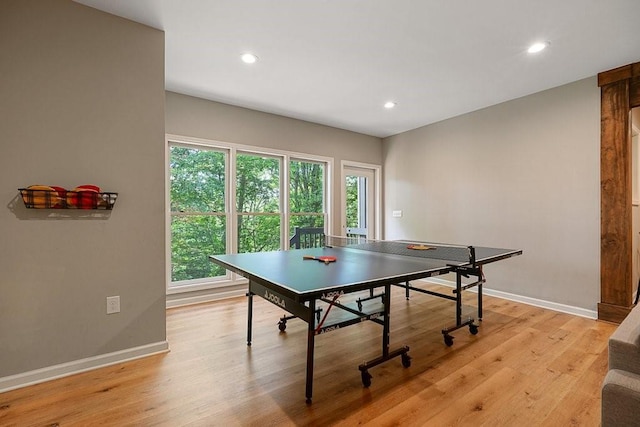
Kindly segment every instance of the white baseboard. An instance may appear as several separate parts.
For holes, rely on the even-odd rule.
[[[64,363],[5,377],[0,377],[0,393],[68,376],[79,373],[104,367],[153,355],[168,352],[169,346],[167,341],[159,342],[87,358]]]
[[[597,319],[597,311],[582,308],[524,296],[491,289],[483,285],[483,294],[539,307],[592,319]],[[220,292],[212,292],[207,294],[190,297],[186,296],[179,298],[167,300],[166,308],[171,308],[214,301],[242,296],[246,295],[247,290],[245,286],[244,288]],[[418,282],[423,281],[454,288],[456,282],[435,277],[416,280]],[[476,292],[476,289],[470,289],[469,292]]]
[[[245,296],[247,292],[247,287],[243,286],[242,288],[220,292],[221,291],[212,291],[212,292],[195,296],[189,296],[187,295],[169,299],[166,302],[166,309],[196,304],[243,296]]]
[[[529,297],[491,289],[483,286],[483,295],[493,296],[504,299],[522,303],[551,310],[579,316],[592,319],[597,319],[597,311],[582,308]],[[456,286],[455,282],[438,278],[430,278],[426,279],[421,279],[416,281],[429,282],[454,288]],[[474,289],[470,289],[471,292],[478,292]]]

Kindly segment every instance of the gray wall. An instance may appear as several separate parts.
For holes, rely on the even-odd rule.
[[[385,238],[420,238],[438,241],[522,249],[525,255],[487,267],[488,288],[595,311],[599,300],[600,230],[599,134],[600,116],[599,88],[594,77],[481,110],[388,138],[383,141],[385,204]],[[403,218],[392,218],[392,210],[403,210]]]
[[[248,145],[319,155],[334,158],[334,186],[332,195],[333,217],[333,234],[342,234],[339,223],[340,213],[340,161],[345,160],[354,161],[378,165],[382,163],[381,141],[379,138],[312,123],[214,102],[175,93],[166,92],[166,132],[170,134]]]
[[[155,343],[166,344],[165,312],[164,131],[164,33],[66,0],[3,0],[0,4],[0,108],[0,201],[0,378],[33,370]],[[88,183],[99,185],[106,191],[120,192],[113,212],[26,210],[16,189],[33,184],[52,184],[69,188]],[[106,296],[121,295],[122,312],[106,316]]]

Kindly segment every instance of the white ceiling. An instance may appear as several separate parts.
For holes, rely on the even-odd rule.
[[[163,30],[166,38],[166,90],[318,123],[380,137],[385,137],[509,100],[591,76],[603,71],[640,60],[640,0],[253,0],[76,0],[83,4]],[[536,41],[550,41],[550,47],[537,55],[526,54],[527,46]],[[240,62],[240,54],[254,52],[260,60],[252,66]],[[382,105],[390,99],[398,103],[396,109],[386,110]]]

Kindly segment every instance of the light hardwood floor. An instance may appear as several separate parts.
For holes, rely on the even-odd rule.
[[[91,426],[95,425],[178,426],[398,425],[417,426],[597,426],[600,422],[600,386],[607,368],[607,339],[617,326],[486,296],[485,310],[479,333],[472,337],[466,328],[455,331],[455,345],[446,348],[439,330],[452,323],[453,302],[415,293],[408,302],[398,288],[392,294],[392,315],[391,348],[409,344],[413,364],[405,370],[398,358],[371,369],[372,387],[363,389],[357,365],[379,354],[381,326],[367,322],[316,337],[314,403],[307,405],[304,397],[306,338],[306,325],[297,319],[289,322],[286,333],[278,332],[277,321],[283,310],[255,297],[253,346],[246,347],[246,299],[240,298],[168,310],[167,327],[170,352],[0,394],[0,426]]]

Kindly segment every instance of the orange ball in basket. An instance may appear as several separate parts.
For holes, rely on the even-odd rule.
[[[27,206],[35,208],[51,208],[59,204],[61,200],[58,193],[55,188],[44,185],[32,185],[25,189],[29,191],[22,191],[22,196],[25,203]]]
[[[91,209],[96,207],[98,202],[98,193],[101,193],[100,187],[93,185],[81,185],[68,192],[66,198],[68,206],[80,209]]]

